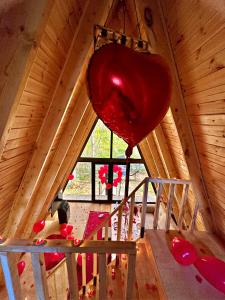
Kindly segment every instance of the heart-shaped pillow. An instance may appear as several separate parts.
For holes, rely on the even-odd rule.
[[[165,115],[168,109],[171,96],[171,79],[169,69],[161,56],[152,54],[140,53],[121,45],[112,43],[104,46],[94,53],[90,61],[87,75],[89,94],[94,109],[100,119],[115,133],[126,141],[131,148],[140,142],[149,132],[155,128]]]

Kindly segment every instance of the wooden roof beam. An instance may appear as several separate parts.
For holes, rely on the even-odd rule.
[[[52,146],[71,102],[73,98],[73,94],[76,90],[76,86],[79,82],[80,72],[83,65],[87,63],[87,58],[89,50],[93,43],[93,24],[98,23],[103,24],[107,16],[111,6],[112,0],[103,0],[99,2],[98,0],[89,0],[85,7],[69,51],[67,59],[56,87],[50,107],[41,129],[34,152],[19,189],[14,201],[4,234],[10,237],[14,236],[23,217],[25,211],[29,204],[30,200],[37,191],[40,184],[41,178],[46,169]]]
[[[30,201],[25,213],[24,218],[20,223],[19,228],[19,232],[17,229],[17,234],[26,237],[30,237],[32,226],[37,220],[43,211],[43,218],[47,213],[50,205],[56,194],[65,175],[68,176],[68,167],[71,163],[71,158],[74,165],[79,154],[83,144],[83,139],[88,133],[85,134],[84,130],[89,131],[96,117],[96,116],[89,101],[85,84],[75,104],[74,108],[67,125],[64,131],[50,165],[46,172],[42,177],[42,181],[40,187]]]
[[[209,199],[207,195],[204,183],[204,180],[192,132],[190,125],[180,84],[177,70],[171,46],[163,12],[161,6],[160,0],[145,0],[136,2],[141,17],[141,21],[152,48],[152,52],[163,55],[167,60],[172,69],[173,85],[173,95],[171,104],[171,108],[174,119],[185,156],[195,195],[199,202],[200,208],[200,212],[202,215],[205,227],[209,231],[216,230]],[[148,12],[152,14],[152,24],[145,21],[145,9],[148,8]]]
[[[52,0],[42,0],[38,1],[34,0],[27,0],[23,1],[12,1],[9,3],[4,2],[0,4],[0,14],[2,24],[5,24],[5,28],[1,28],[1,33],[0,42],[1,46],[0,53],[0,107],[1,114],[0,125],[0,135],[1,139],[0,144],[0,157],[1,157],[5,147],[12,123],[22,92],[23,92],[32,62],[36,54],[36,46],[39,42],[43,30],[49,14],[49,12],[53,2]]]

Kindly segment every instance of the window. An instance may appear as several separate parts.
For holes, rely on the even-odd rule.
[[[122,200],[125,192],[126,172],[126,161],[125,152],[127,148],[127,143],[113,133],[105,126],[101,120],[98,120],[92,132],[76,165],[72,172],[74,176],[74,180],[69,180],[64,190],[63,197],[65,199],[71,200],[98,201],[115,201]],[[148,174],[143,160],[139,152],[138,147],[134,147],[132,156],[129,161],[129,186],[128,193],[130,193]],[[136,201],[142,201],[142,191],[140,190],[136,195]],[[100,169],[103,169],[103,180],[99,175]]]

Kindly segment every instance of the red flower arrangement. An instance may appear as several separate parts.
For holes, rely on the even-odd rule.
[[[113,172],[116,173],[117,173],[117,177],[114,179],[112,184],[106,182],[106,176],[108,172],[108,167],[109,166],[105,165],[101,167],[98,172],[98,176],[102,184],[106,184],[106,188],[111,190],[112,186],[117,187],[118,185],[122,180],[122,168],[120,166],[116,165],[113,166]]]

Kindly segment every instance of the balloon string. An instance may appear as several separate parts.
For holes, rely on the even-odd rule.
[[[125,155],[126,153],[126,173],[125,186],[124,199],[128,197],[128,193],[129,181],[130,165],[130,157],[132,154],[132,149],[134,148],[129,145],[127,149],[126,150]]]
[[[123,29],[123,34],[125,34],[126,19],[125,17],[126,11],[126,7],[125,0],[123,0],[123,15],[124,19],[123,22],[124,20]]]
[[[139,39],[143,40],[142,39],[142,37],[140,27],[140,23],[138,17],[137,7],[136,4],[136,0],[134,0],[135,13],[136,13],[137,26],[139,35]]]

